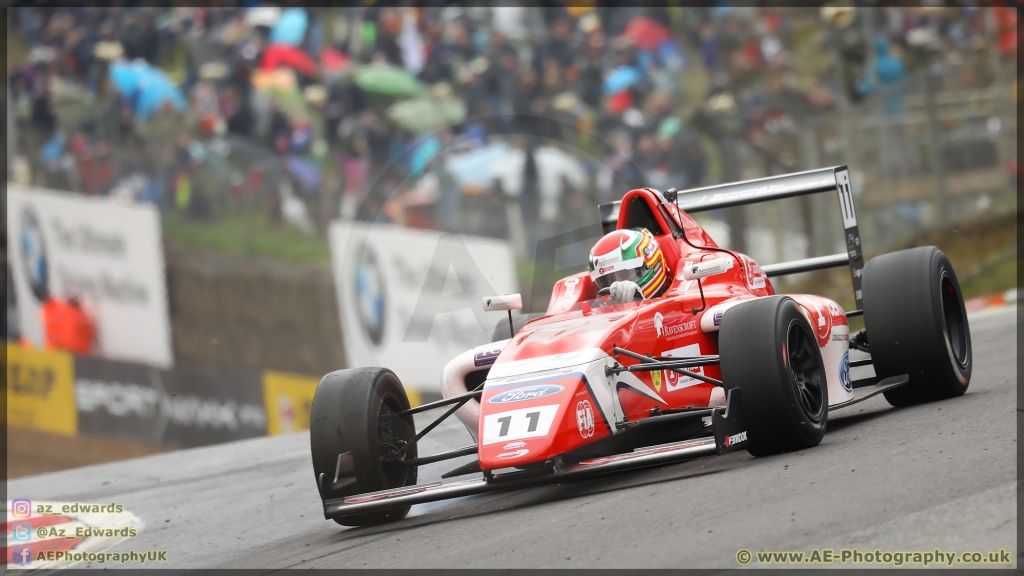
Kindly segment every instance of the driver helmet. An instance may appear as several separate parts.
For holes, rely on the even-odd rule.
[[[645,299],[660,295],[669,286],[668,271],[664,255],[653,235],[645,227],[623,230],[616,230],[607,234],[598,241],[590,252],[589,265],[590,276],[599,290],[610,286],[614,281],[632,281],[638,285]]]

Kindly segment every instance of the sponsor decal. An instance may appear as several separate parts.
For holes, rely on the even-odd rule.
[[[526,443],[521,441],[516,441],[505,444],[501,449],[506,451],[511,450],[522,448],[526,446]]]
[[[6,418],[9,425],[30,428],[67,436],[75,436],[78,432],[78,414],[76,409],[73,356],[64,351],[26,348],[18,344],[7,344],[6,353],[7,401]]]
[[[622,261],[620,254],[613,254],[605,257],[595,258],[594,264],[595,268],[607,266]]]
[[[725,447],[728,448],[733,445],[738,443],[747,441],[747,431],[743,431],[731,436],[726,436],[724,440]]]
[[[576,410],[576,418],[579,432],[582,438],[586,439],[592,437],[595,432],[595,428],[594,415],[592,407],[588,400],[584,400],[577,403]]]
[[[538,386],[531,386],[512,390],[495,395],[487,401],[491,404],[506,404],[534,400],[556,394],[564,390],[564,386],[554,385],[542,385]]]
[[[563,294],[563,298],[570,299],[574,297],[576,288],[579,282],[579,278],[569,278],[564,281],[565,289],[565,293]]]
[[[610,272],[614,270],[614,266],[607,266],[609,267],[605,267],[599,268],[598,273],[601,275],[605,274],[606,272]]]
[[[504,459],[508,459],[521,457],[529,453],[529,449],[521,449],[508,452],[502,452],[495,456],[495,458]]]
[[[724,315],[724,311],[716,311],[713,316],[713,320],[714,326],[720,326],[722,319]]]
[[[845,390],[852,393],[852,384],[850,380],[849,371],[850,368],[849,363],[849,353],[845,352],[840,363],[839,372],[839,379],[841,384]]]
[[[477,367],[492,365],[496,360],[500,354],[504,346],[504,345],[497,347],[482,347],[478,349],[474,355],[474,365]]]
[[[747,286],[750,290],[762,289],[766,287],[766,276],[758,264],[746,255],[741,254],[741,258],[745,269],[745,278]]]
[[[652,381],[656,391],[660,393],[662,384],[662,377],[660,371],[652,371],[650,373]]]
[[[560,406],[556,405],[537,406],[512,410],[491,414],[482,414],[482,434],[480,445],[503,444],[513,441],[536,437],[546,436],[550,430]]]
[[[268,371],[263,373],[262,378],[267,434],[274,435],[308,429],[312,402],[319,380],[319,378]]]
[[[666,390],[670,392],[703,383],[701,381],[691,377],[683,375],[671,370],[665,370],[666,384]],[[679,358],[697,356],[701,355],[700,347],[699,343],[690,345],[663,352],[662,356],[668,358]],[[695,373],[703,375],[703,367],[696,367],[687,370]]]
[[[49,296],[49,261],[47,255],[46,245],[38,217],[32,208],[26,207],[22,214],[21,246],[22,266],[31,291],[38,302],[43,303]]]
[[[355,279],[356,289],[355,291],[359,321],[368,339],[373,345],[378,346],[382,343],[384,333],[387,301],[386,296],[385,283],[376,253],[368,244],[364,244],[359,251],[357,259],[358,267]]]
[[[697,327],[697,323],[696,319],[666,325],[663,315],[658,311],[654,316],[654,324],[657,336],[658,337],[666,336],[666,340],[672,340],[676,338],[694,333]],[[678,316],[672,320],[679,320]]]

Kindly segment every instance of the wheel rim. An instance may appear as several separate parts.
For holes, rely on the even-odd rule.
[[[401,417],[397,415],[398,410],[386,398],[381,404],[378,419],[378,451],[384,476],[389,488],[395,488],[404,486],[408,477],[409,469],[397,463],[387,463],[388,460],[405,458],[408,447],[413,439],[409,433],[409,428]]]
[[[967,347],[966,324],[963,311],[957,291],[948,275],[943,274],[940,281],[940,291],[942,298],[945,331],[944,335],[954,360],[961,367],[965,367],[967,363]]]
[[[816,342],[807,331],[795,319],[790,325],[788,331],[786,352],[790,376],[793,381],[797,400],[801,406],[806,416],[815,423],[820,422],[824,414],[825,398],[825,389],[819,365],[820,361]]]

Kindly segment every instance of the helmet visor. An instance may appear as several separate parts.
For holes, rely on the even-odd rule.
[[[595,278],[594,282],[597,286],[599,290],[610,287],[613,282],[620,281],[631,281],[636,282],[642,276],[645,267],[641,266],[636,268],[617,270]]]

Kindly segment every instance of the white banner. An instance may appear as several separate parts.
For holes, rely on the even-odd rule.
[[[482,297],[517,291],[512,250],[507,241],[479,237],[404,228],[390,225],[335,221],[331,224],[329,236],[342,328],[349,367],[380,366],[392,369],[407,387],[423,391],[439,391],[442,370],[450,359],[470,348],[488,342],[497,321],[506,320],[506,313],[483,312]]]
[[[21,333],[40,347],[43,343],[41,305],[51,296],[63,299],[77,297],[96,324],[97,338],[93,353],[107,358],[145,363],[166,368],[173,364],[159,213],[153,205],[124,205],[105,199],[24,187],[7,183],[7,226],[10,266],[14,282]]]

